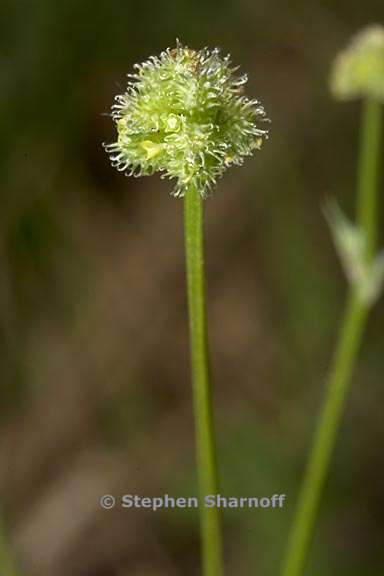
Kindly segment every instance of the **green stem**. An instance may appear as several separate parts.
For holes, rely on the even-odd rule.
[[[220,576],[222,572],[222,548],[219,515],[217,508],[204,508],[204,496],[218,493],[218,486],[212,402],[205,302],[204,246],[203,231],[203,201],[199,192],[195,187],[189,187],[186,192],[184,202],[184,215],[187,280],[190,334],[191,361],[194,401],[197,458],[200,504],[200,511],[203,576]]]
[[[328,385],[325,403],[318,424],[313,445],[301,490],[288,546],[283,572],[283,576],[298,576],[302,574],[311,540],[322,490],[341,417],[343,405],[358,349],[361,341],[367,315],[367,306],[353,294],[349,296],[335,358]]]
[[[362,122],[361,141],[359,159],[358,190],[358,204],[357,211],[358,223],[365,232],[367,241],[367,259],[373,259],[376,250],[377,236],[377,227],[376,218],[378,211],[378,197],[377,193],[378,187],[378,181],[382,124],[382,108],[379,102],[373,99],[366,99],[364,103]]]
[[[312,448],[300,493],[281,576],[302,576],[311,540],[322,491],[337,435],[343,411],[343,407],[366,324],[370,306],[361,299],[352,288],[348,299],[334,359],[329,378],[324,406],[319,419]],[[381,108],[378,102],[368,99],[364,104],[359,161],[357,216],[359,224],[364,231],[367,239],[367,258],[369,262],[374,256],[376,248],[377,226],[377,214],[378,164],[381,129]]]

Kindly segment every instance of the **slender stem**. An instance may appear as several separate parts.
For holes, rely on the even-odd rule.
[[[322,490],[338,429],[345,397],[364,328],[367,314],[367,307],[354,295],[350,295],[348,301],[342,325],[341,334],[329,380],[325,403],[318,423],[313,445],[301,490],[288,546],[283,572],[283,576],[298,576],[302,574],[311,540],[317,512]]]
[[[370,306],[361,299],[351,287],[348,298],[335,355],[329,378],[324,406],[318,422],[314,440],[298,501],[281,576],[302,576],[311,540],[322,491],[333,450],[343,410],[344,403],[366,324]],[[381,108],[378,102],[368,99],[364,104],[359,161],[357,214],[358,222],[364,231],[367,239],[367,260],[370,261],[374,256],[376,248],[377,224],[377,178],[381,128]]]
[[[205,302],[204,246],[203,231],[203,201],[198,190],[193,187],[189,187],[186,192],[184,202],[184,216],[188,298],[190,333],[191,362],[194,400],[198,477],[199,483],[203,576],[222,576],[222,549],[219,513],[217,508],[204,508],[204,496],[218,493],[218,486],[215,441],[213,418],[212,401]]]
[[[378,210],[378,197],[377,193],[378,185],[378,181],[382,124],[382,107],[378,101],[371,99],[365,99],[363,106],[363,110],[360,151],[359,158],[358,191],[358,203],[357,212],[358,222],[365,232],[367,240],[367,259],[373,258],[376,249],[377,235],[377,229],[376,218]]]

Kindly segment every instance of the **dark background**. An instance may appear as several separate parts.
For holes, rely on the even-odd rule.
[[[0,38],[1,123],[0,134],[0,381],[0,490],[5,530],[22,576],[164,576],[200,574],[197,512],[101,511],[98,505],[101,494],[192,495],[196,493],[186,314],[181,201],[169,196],[170,185],[156,177],[129,180],[112,169],[101,142],[114,140],[114,125],[106,115],[115,94],[123,92],[132,64],[175,44],[176,37],[192,48],[219,46],[249,73],[248,94],[262,100],[272,121],[270,141],[241,168],[230,170],[206,205],[208,298],[222,494],[254,497],[286,492],[285,510],[229,511],[224,515],[227,575],[277,575],[295,499],[321,400],[347,287],[321,209],[326,197],[336,196],[347,213],[353,215],[359,116],[359,103],[338,104],[329,96],[328,79],[331,60],[356,30],[384,18],[383,0],[273,2],[269,0],[135,2],[131,1],[15,0],[1,3]],[[307,576],[380,576],[384,572],[383,363],[383,302],[372,315],[350,395],[319,517]]]

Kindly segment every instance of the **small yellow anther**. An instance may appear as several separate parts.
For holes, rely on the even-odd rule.
[[[142,149],[143,147],[147,154],[147,159],[150,159],[154,157],[160,153],[161,149],[161,145],[153,142],[149,140],[146,140],[141,143]]]

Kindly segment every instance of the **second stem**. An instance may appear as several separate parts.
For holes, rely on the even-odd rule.
[[[349,296],[327,389],[325,403],[318,423],[314,441],[300,493],[281,576],[302,576],[308,553],[320,500],[339,426],[346,396],[371,305],[362,299],[352,286]],[[382,124],[382,112],[380,103],[372,99],[367,99],[364,103],[360,143],[358,178],[357,220],[366,240],[366,263],[370,264],[375,255],[377,231],[377,204],[379,155]]]

